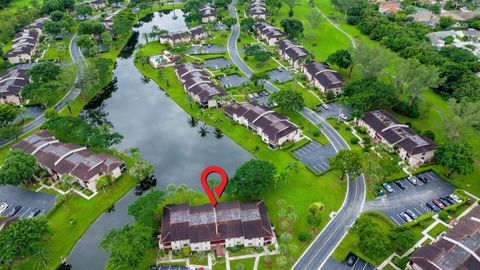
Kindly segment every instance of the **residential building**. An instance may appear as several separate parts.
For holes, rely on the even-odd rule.
[[[434,151],[436,147],[432,140],[423,136],[415,134],[413,130],[408,127],[408,125],[402,124],[387,112],[383,110],[378,110],[365,113],[361,119],[357,119],[357,125],[365,127],[369,136],[375,140],[380,141],[395,149],[396,153],[400,156],[402,160],[407,161],[410,166],[416,167],[421,165],[425,162],[432,160],[434,156]]]
[[[91,0],[93,1],[88,1],[77,4],[78,5],[89,5],[95,11],[106,8],[107,6],[105,2],[101,0]]]
[[[31,24],[21,29],[15,36],[12,43],[12,49],[5,54],[5,58],[7,58],[10,63],[15,64],[23,62],[31,61],[36,51],[39,42],[39,38],[42,33],[43,23],[50,19],[46,18],[42,18],[37,20]]]
[[[199,10],[202,15],[202,23],[206,23],[215,21],[217,18],[217,11],[215,5],[214,5],[210,3],[208,3],[200,5]]]
[[[381,2],[379,6],[379,12],[383,13],[384,14],[390,13],[391,14],[398,13],[401,9],[400,4],[397,2]]]
[[[422,11],[424,10],[408,15],[408,17],[410,17],[416,22],[422,23],[430,27],[435,27],[439,22],[440,16],[433,13],[429,11]]]
[[[170,66],[174,64],[181,57],[172,54],[168,51],[164,50],[162,54],[154,55],[150,56],[149,61],[150,65],[154,68],[157,69],[161,67]]]
[[[330,91],[337,95],[342,94],[342,88],[345,82],[343,78],[336,71],[332,70],[328,64],[323,62],[312,62],[302,66],[301,69],[302,73],[305,74],[309,82],[321,91],[321,92],[326,93]]]
[[[187,204],[173,204],[164,206],[161,228],[161,233],[159,236],[159,245],[160,249],[177,251],[185,247],[189,247],[193,251],[201,252],[199,251],[221,250],[222,247],[229,247],[242,246],[261,247],[276,243],[276,239],[274,229],[270,223],[265,205],[263,201],[244,202],[235,202],[220,202],[214,207],[210,204],[206,204],[198,206],[191,206]]]
[[[174,47],[180,44],[193,43],[201,40],[207,37],[208,33],[204,29],[202,26],[197,26],[192,28],[175,32],[171,32],[160,37],[160,43],[163,44],[168,44],[173,47]]]
[[[20,105],[22,101],[21,95],[20,94],[22,89],[25,85],[29,83],[29,78],[26,70],[22,69],[9,69],[4,72],[0,77],[0,104],[7,104]]]
[[[191,62],[186,63],[178,64],[174,66],[174,71],[177,77],[183,86],[185,91],[200,105],[205,108],[219,107],[221,104],[220,97],[228,96],[228,93],[224,90],[220,88],[213,83],[210,78],[201,65]]]
[[[454,227],[447,232],[442,234],[434,241],[421,247],[410,256],[410,260],[407,266],[408,269],[423,270],[441,270],[445,269],[454,270],[476,270],[480,269],[480,256],[478,255],[480,251],[480,207],[477,206],[460,220]]]
[[[289,64],[295,68],[300,68],[302,64],[306,63],[306,58],[311,55],[308,51],[301,46],[294,42],[290,40],[287,39],[285,40],[278,41],[276,45],[278,46],[277,53],[279,54],[280,58],[285,60],[290,63]]]
[[[266,4],[261,0],[252,0],[250,5],[249,12],[250,16],[254,19],[260,19],[265,20],[267,17],[267,11]]]
[[[59,141],[47,131],[43,130],[11,146],[12,149],[20,149],[33,156],[37,159],[38,164],[50,174],[53,180],[57,180],[66,174],[72,175],[82,187],[87,188],[95,192],[97,191],[97,181],[103,176],[110,176],[115,179],[119,177],[126,169],[125,162],[120,159],[104,153],[97,154],[92,152],[85,147],[73,144],[65,144]]]
[[[263,22],[258,22],[254,24],[254,28],[257,34],[260,38],[264,40],[271,46],[275,45],[278,42],[286,37],[286,35],[281,31],[277,28],[267,23]]]
[[[251,131],[261,137],[263,142],[265,142],[270,148],[277,148],[290,141],[295,142],[303,138],[302,131],[285,117],[266,107],[252,102],[248,102],[246,103],[235,103],[224,108],[226,116],[238,123],[247,127]]]

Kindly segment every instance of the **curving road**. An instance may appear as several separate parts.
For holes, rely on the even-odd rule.
[[[52,107],[54,110],[59,111],[66,107],[67,103],[77,98],[81,91],[82,90],[74,86],[77,84],[81,70],[86,63],[82,53],[80,49],[76,43],[76,35],[74,35],[70,43],[69,47],[69,51],[73,62],[79,64],[79,69],[77,72],[77,76],[74,85],[59,102]],[[19,137],[23,136],[40,126],[46,121],[45,115],[42,112],[42,114],[26,125],[22,128],[22,132]],[[0,147],[11,143],[16,140],[1,139],[0,142]]]
[[[321,269],[327,260],[344,237],[357,218],[360,214],[365,200],[365,182],[363,174],[355,179],[348,181],[347,194],[340,210],[302,255],[300,259],[294,264],[293,269],[313,269]],[[240,26],[238,20],[238,15],[235,6],[236,0],[229,6],[229,11],[231,16],[237,19],[237,23],[232,26],[227,45],[227,50],[231,60],[245,75],[249,77],[254,73],[250,67],[246,64],[240,56],[237,46],[237,42],[240,32]],[[337,152],[343,149],[349,149],[349,146],[336,130],[328,124],[328,122],[313,111],[305,107],[300,112],[303,116],[315,125],[322,124],[321,130],[333,146]],[[265,89],[271,92],[279,91],[278,87],[265,80],[264,85]]]

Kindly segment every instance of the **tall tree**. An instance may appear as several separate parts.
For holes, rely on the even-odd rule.
[[[282,20],[280,24],[283,28],[289,39],[294,39],[303,36],[304,28],[302,22],[297,19],[287,18]]]
[[[306,217],[309,225],[312,226],[313,230],[321,224],[322,220],[322,214],[324,207],[324,205],[320,202],[316,202],[311,204],[308,208]]]
[[[362,77],[366,79],[371,78],[378,77],[384,70],[384,69],[388,64],[390,60],[390,56],[387,51],[379,46],[374,46],[370,47],[364,43],[360,43],[358,47],[353,50],[352,58],[355,65],[360,66],[361,70]]]
[[[351,53],[347,50],[343,49],[340,49],[333,53],[328,56],[327,61],[328,63],[336,65],[341,68],[345,69],[350,68],[349,72],[349,76],[350,78],[353,68],[353,62]]]
[[[341,180],[343,180],[345,175],[349,175],[351,177],[355,177],[361,174],[362,170],[362,161],[361,157],[358,153],[351,150],[340,150],[336,156],[330,159],[330,166],[335,169],[342,171]]]
[[[283,0],[283,2],[287,5],[289,9],[289,14],[288,12],[289,17],[292,17],[294,14],[294,8],[299,5],[300,5],[300,0]]]
[[[463,175],[470,174],[473,170],[473,155],[471,146],[467,144],[445,143],[446,144],[439,145],[435,151],[435,159],[437,163],[443,166],[448,170],[447,177],[452,177],[453,173],[457,173]]]
[[[0,171],[0,185],[14,185],[16,186],[26,182],[32,180],[35,174],[38,169],[35,157],[32,156],[26,153],[21,150],[11,150],[8,154],[3,163],[2,167]]]
[[[161,190],[153,189],[146,194],[140,197],[132,204],[128,206],[128,214],[134,217],[136,222],[149,227],[155,230],[158,228],[158,223],[160,218],[158,210],[159,205],[163,202],[164,198],[163,197],[164,194]]]
[[[46,63],[41,63],[33,66],[28,72],[34,82],[48,82],[54,80],[60,75],[61,71],[60,67],[50,62],[44,62]]]
[[[252,198],[258,198],[272,185],[276,169],[272,163],[265,161],[252,159],[252,160],[246,162],[237,169],[234,175],[229,181],[229,183],[226,188],[226,192],[237,197]]]
[[[83,5],[81,4],[76,6],[75,11],[76,16],[83,17],[83,19],[86,19],[87,16],[93,14],[93,10],[91,6],[87,5]]]
[[[281,108],[284,112],[290,112],[302,109],[305,105],[305,103],[302,95],[301,92],[293,90],[281,90],[279,91],[274,93],[270,96],[269,101],[272,102],[276,102]]]

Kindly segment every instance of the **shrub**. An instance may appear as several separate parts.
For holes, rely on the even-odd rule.
[[[335,98],[335,94],[334,92],[330,90],[330,91],[327,92],[326,95],[327,100],[331,100]]]
[[[449,215],[448,214],[446,211],[442,210],[438,212],[438,217],[445,222],[449,221],[448,220]]]
[[[298,236],[298,240],[302,242],[304,242],[310,239],[310,234],[307,232],[303,231],[299,233]]]
[[[365,127],[361,126],[357,126],[356,128],[355,126],[355,130],[360,133],[363,134],[367,134],[367,129]]]
[[[435,136],[434,132],[433,132],[430,130],[425,130],[423,133],[424,136],[431,139],[431,140],[435,140]]]
[[[185,247],[181,249],[181,254],[186,257],[187,256],[189,256],[191,251],[190,247],[188,246]]]
[[[314,132],[313,130],[313,135],[314,137],[318,137],[320,135],[320,131],[316,130]]]
[[[358,144],[359,140],[357,137],[354,137],[350,139],[350,143],[356,145],[354,144]]]
[[[362,138],[362,142],[366,145],[370,145],[371,143],[371,137],[367,136],[363,136]]]
[[[268,250],[271,252],[273,252],[275,249],[275,245],[272,244],[268,246]]]

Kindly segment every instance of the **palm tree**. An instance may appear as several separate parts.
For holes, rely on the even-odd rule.
[[[105,193],[105,189],[106,187],[110,182],[110,180],[106,177],[101,177],[101,178],[97,180],[97,186],[101,187],[104,193]]]
[[[67,190],[69,190],[72,186],[76,179],[75,177],[69,174],[63,174],[60,179],[60,183],[59,183],[61,187]]]
[[[39,245],[38,249],[35,252],[32,256],[34,260],[34,264],[37,266],[34,268],[39,269],[44,268],[47,266],[48,262],[52,257],[52,255],[51,253],[46,247]]]
[[[214,133],[216,139],[220,139],[223,138],[224,135],[223,134],[221,130],[217,128],[215,128]]]
[[[168,184],[167,187],[167,194],[170,199],[172,199],[173,203],[175,203],[175,197],[177,188],[175,184]]]
[[[146,84],[150,82],[150,78],[149,78],[146,76],[142,76],[140,79],[143,84]]]
[[[188,119],[188,123],[191,128],[193,128],[197,126],[199,121],[198,119],[192,116]]]
[[[298,162],[294,161],[289,163],[288,164],[285,169],[290,173],[297,173],[298,171]]]
[[[208,128],[205,123],[202,127],[201,126],[198,132],[202,138],[205,138],[210,132],[209,133]]]
[[[192,109],[193,105],[194,103],[195,105],[195,100],[192,96],[188,95],[185,95],[185,100],[189,105],[190,109]]]

